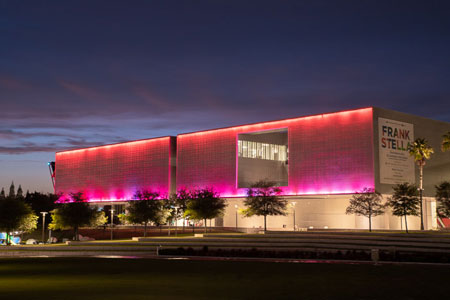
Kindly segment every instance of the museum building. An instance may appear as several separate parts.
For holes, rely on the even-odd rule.
[[[438,121],[390,110],[373,107],[244,125],[180,134],[176,137],[161,137],[66,151],[56,152],[54,177],[56,193],[67,195],[71,192],[83,191],[89,201],[98,205],[123,204],[132,200],[135,192],[139,190],[153,190],[166,197],[181,188],[190,189],[212,187],[228,202],[225,215],[213,221],[214,226],[249,228],[259,228],[263,226],[263,217],[244,218],[236,212],[242,207],[247,188],[259,180],[274,181],[282,190],[282,194],[289,202],[286,216],[268,217],[268,229],[287,230],[303,228],[327,229],[340,228],[362,229],[368,227],[368,218],[344,214],[351,196],[364,188],[373,188],[382,193],[385,200],[392,192],[392,185],[403,182],[418,183],[418,170],[405,148],[417,137],[426,138],[436,151],[424,168],[424,221],[426,229],[437,228],[438,224],[435,211],[434,186],[444,180],[450,180],[450,154],[439,151],[443,133],[450,131],[450,123]],[[377,217],[372,222],[374,229],[402,229],[404,225],[400,218],[392,216],[389,211]],[[408,217],[409,229],[419,229],[420,217]]]

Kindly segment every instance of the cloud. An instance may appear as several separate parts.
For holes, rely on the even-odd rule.
[[[111,99],[109,99],[103,94],[89,87],[78,84],[71,82],[63,81],[59,81],[60,85],[64,88],[70,92],[71,92],[83,99],[91,101],[94,101],[94,103],[99,104],[103,103],[103,104],[112,102],[111,101]]]
[[[66,133],[48,132],[37,132],[39,131],[31,132],[25,132],[13,130],[0,130],[0,139],[11,140],[13,140],[25,138],[46,137],[67,137],[71,135]]]
[[[8,89],[15,90],[19,90],[28,89],[31,87],[30,84],[7,75],[0,75],[0,88],[2,87]]]
[[[77,148],[82,148],[106,144],[106,142],[101,140],[91,141],[81,138],[76,139],[68,138],[63,141],[55,143],[56,142],[44,143],[38,143],[27,141],[20,143],[16,145],[8,146],[0,146],[0,154],[15,154],[13,155],[39,152],[54,152],[68,149]],[[122,140],[115,140],[111,143],[117,142],[124,141]]]
[[[169,111],[176,108],[175,106],[171,105],[169,101],[165,100],[164,100],[154,92],[152,91],[148,88],[144,86],[140,85],[136,85],[136,86],[131,87],[132,92],[139,97],[145,100],[147,102],[146,103],[150,104],[152,109],[155,109],[159,111]]]
[[[0,146],[0,154],[22,154],[36,152],[54,152],[56,149],[53,147],[33,145],[29,145],[25,146],[26,145],[22,146],[18,146],[12,147],[4,146]]]

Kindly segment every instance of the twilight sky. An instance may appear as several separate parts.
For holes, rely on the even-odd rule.
[[[0,187],[8,188],[12,180],[26,189],[48,192],[52,190],[46,162],[54,160],[54,152],[58,150],[160,136],[211,128],[369,106],[379,106],[450,122],[450,1],[316,1],[217,1],[94,1],[0,1]]]

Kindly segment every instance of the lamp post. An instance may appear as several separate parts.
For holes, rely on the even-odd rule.
[[[111,224],[110,222],[111,226],[111,240],[113,240],[113,214],[114,212],[113,205],[111,205]]]
[[[235,229],[237,233],[238,230],[238,206],[239,205],[235,204],[235,210],[236,208],[235,217]]]
[[[175,237],[177,237],[177,229],[178,225],[177,227],[178,215],[178,208],[179,207],[175,206]]]
[[[293,231],[296,231],[296,226],[295,215],[296,211],[295,213],[295,208],[296,202],[294,201],[295,202],[291,202],[291,206],[293,207]]]
[[[49,212],[41,212],[42,216],[42,242],[45,243],[45,215]]]

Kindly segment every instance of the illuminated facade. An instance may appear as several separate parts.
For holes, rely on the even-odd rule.
[[[55,191],[61,193],[83,191],[91,202],[127,201],[131,199],[135,191],[144,189],[155,190],[166,196],[180,188],[192,189],[206,187],[212,187],[229,202],[225,216],[214,221],[217,226],[236,227],[235,210],[241,208],[247,187],[259,180],[271,180],[281,187],[283,194],[290,202],[288,216],[269,217],[268,226],[273,229],[312,228],[367,228],[367,218],[345,215],[345,209],[352,194],[366,188],[375,188],[387,197],[395,183],[406,182],[417,182],[414,163],[405,150],[408,143],[416,137],[426,137],[435,149],[439,148],[440,136],[450,129],[450,124],[388,110],[370,107],[346,111],[181,134],[176,137],[165,137],[104,146],[58,152],[56,156]],[[431,196],[434,184],[450,177],[450,156],[437,152],[425,169],[425,196]],[[374,219],[374,228],[399,229],[403,226],[398,219],[387,214]],[[427,198],[424,208],[427,215],[426,224],[428,228],[436,227],[436,217],[433,213],[433,198]],[[259,228],[262,224],[262,217],[243,218],[238,217],[238,227]],[[413,229],[418,224],[416,216],[407,221]],[[297,217],[294,225],[294,209]]]
[[[121,201],[132,199],[136,191],[145,189],[158,191],[164,197],[175,190],[175,167],[176,141],[175,137],[162,137],[158,138],[81,149],[58,152],[56,154],[55,187],[56,193],[67,195],[72,192],[82,191],[90,202],[102,202]]]
[[[256,137],[278,130],[284,130],[287,134],[287,145],[281,145],[276,148],[288,147],[288,158],[285,162],[288,170],[288,184],[282,187],[284,195],[311,195],[352,193],[366,187],[374,187],[375,182],[374,178],[372,114],[372,108],[358,110],[269,122],[178,135],[177,170],[177,187],[199,187],[214,186],[223,197],[237,197],[245,195],[245,188],[239,188],[237,175],[245,161],[245,157],[239,157],[238,141],[239,136],[252,134]],[[263,164],[266,159],[258,159],[256,151],[250,155],[246,155]],[[250,182],[264,179],[268,176],[256,176]],[[252,144],[267,144],[269,149],[274,144],[252,142]]]

